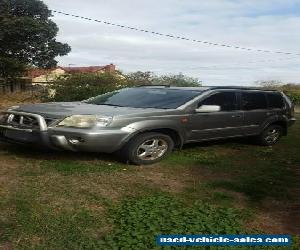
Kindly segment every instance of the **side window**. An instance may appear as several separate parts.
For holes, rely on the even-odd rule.
[[[272,93],[267,93],[268,102],[269,104],[269,108],[282,108],[284,107],[284,103],[282,95],[279,93],[274,92]]]
[[[236,110],[237,108],[237,103],[236,96],[235,92],[223,92],[221,93],[217,93],[210,96],[204,100],[199,103],[198,107],[200,107],[202,105],[217,105],[221,107],[221,111],[227,111]]]
[[[244,92],[246,93],[242,93],[242,109],[245,110],[266,109],[267,109],[267,101],[264,93],[260,92]]]

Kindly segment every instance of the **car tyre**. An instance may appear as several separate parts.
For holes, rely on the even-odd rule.
[[[264,129],[264,130],[258,137],[258,141],[260,145],[266,146],[270,146],[275,144],[280,138],[282,136],[283,130],[282,126],[278,125],[271,125]]]
[[[160,161],[164,158],[173,150],[174,146],[174,142],[171,137],[165,134],[161,133],[151,132],[147,132],[149,133],[144,133],[136,136],[132,139],[125,145],[121,151],[121,158],[127,162],[132,163],[138,165],[146,165],[153,164]]]

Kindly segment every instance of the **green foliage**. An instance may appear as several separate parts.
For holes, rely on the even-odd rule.
[[[297,105],[300,105],[300,91],[298,92],[289,92],[285,91],[286,95],[290,98],[293,103]]]
[[[133,86],[148,85],[152,85],[153,83],[153,78],[156,76],[152,73],[154,72],[147,71],[145,72],[139,71],[131,73],[130,73],[126,75],[126,78],[129,84]]]
[[[22,72],[24,72],[26,68],[26,66],[18,60],[13,58],[9,58],[0,56],[0,76],[7,78],[7,77],[16,76],[21,76],[22,74]]]
[[[181,87],[197,87],[201,86],[201,81],[199,81],[199,79],[191,77],[186,76],[181,73],[177,74],[164,75],[160,76],[155,75],[153,72],[148,71],[144,72],[139,71],[125,75],[129,83],[130,84],[134,86],[145,85],[167,85]]]
[[[108,73],[102,73],[100,74],[76,74],[59,78],[55,83],[49,86],[49,90],[50,89],[55,92],[55,96],[45,96],[44,99],[50,101],[79,101],[87,99],[91,97],[95,96],[127,86],[127,81],[122,77],[120,75]]]
[[[191,77],[186,76],[181,73],[180,74],[174,75],[166,75],[155,77],[153,79],[153,84],[167,85],[179,87],[197,87],[201,86],[201,81],[199,81],[199,79]]]
[[[156,237],[160,234],[221,234],[230,233],[234,234],[243,232],[241,225],[242,215],[238,210],[230,208],[222,208],[216,207],[200,202],[195,202],[191,207],[184,204],[171,197],[163,195],[157,195],[155,196],[145,197],[141,199],[127,199],[118,206],[110,210],[110,217],[115,227],[112,233],[106,236],[104,240],[104,246],[108,249],[153,249],[157,246],[155,242]]]
[[[51,12],[43,2],[38,0],[2,0],[0,3],[0,21],[1,25],[0,34],[0,73],[2,77],[14,76],[21,73],[27,65],[34,65],[40,67],[54,67],[57,63],[54,57],[66,55],[70,51],[70,47],[66,44],[57,42],[55,38],[58,31],[58,26],[48,17],[51,17]]]
[[[199,80],[179,74],[180,75],[166,76],[157,76],[150,72],[141,72],[137,72],[126,75],[108,73],[90,74],[78,74],[61,76],[52,84],[48,86],[48,92],[42,97],[46,101],[79,101],[111,91],[126,87],[131,87],[145,85],[159,84],[177,86],[200,86]],[[49,93],[54,93],[54,95],[49,95]]]

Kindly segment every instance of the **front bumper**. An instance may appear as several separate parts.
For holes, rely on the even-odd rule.
[[[48,137],[50,138],[50,142],[51,146],[62,149],[67,150],[77,151],[100,152],[105,152],[110,153],[116,151],[122,147],[130,137],[130,133],[119,129],[106,129],[94,131],[86,131],[79,129],[59,128],[61,129],[48,130]]]
[[[110,153],[119,150],[129,138],[132,131],[117,129],[111,129],[107,128],[99,129],[85,129],[49,127],[48,128],[42,116],[27,113],[13,112],[14,115],[27,115],[35,117],[39,123],[40,127],[33,129],[23,128],[17,127],[19,126],[8,124],[0,124],[0,140],[12,143],[24,144],[28,144],[45,147],[53,149],[77,151],[100,152],[105,152]]]
[[[66,129],[54,130],[50,129],[46,131],[35,131],[17,130],[5,127],[0,125],[0,140],[12,143],[25,144],[29,144],[37,146],[41,146],[53,149],[76,151],[99,152],[105,152],[110,153],[116,151],[122,147],[129,137],[130,133],[120,130],[103,130],[95,132],[90,132],[76,131],[76,129]]]

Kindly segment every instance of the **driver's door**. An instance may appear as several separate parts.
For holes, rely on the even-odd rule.
[[[197,107],[201,107],[203,105],[216,105],[220,106],[220,111],[212,112],[199,112],[195,111],[191,116],[190,121],[190,136],[189,141],[197,141],[201,140],[222,138],[238,136],[242,135],[242,128],[244,116],[243,111],[241,111],[239,106],[236,92],[232,91],[222,91],[213,93],[209,96],[203,100],[198,103]]]

